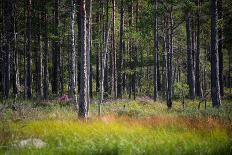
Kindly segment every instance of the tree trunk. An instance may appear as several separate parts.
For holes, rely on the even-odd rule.
[[[122,87],[123,79],[123,75],[122,71],[123,63],[123,57],[124,53],[123,55],[124,47],[123,49],[124,43],[123,39],[124,37],[124,5],[123,0],[121,0],[120,17],[120,35],[119,50],[118,66],[118,87],[117,91],[118,97],[122,98],[122,91],[123,85]]]
[[[172,11],[172,7],[169,13],[169,28],[168,32],[170,33],[168,33],[169,39],[168,37],[169,41],[169,45],[168,43],[169,48],[168,57],[167,62],[168,60],[168,80],[167,97],[167,104],[168,108],[172,108],[172,103],[173,87],[172,89],[173,85],[173,22]]]
[[[223,51],[223,24],[220,25],[219,29],[218,27],[218,38],[219,36],[218,41],[219,39],[218,43],[218,47],[219,59],[219,76],[220,92],[221,96],[224,96],[224,81],[223,77],[224,67],[223,62],[224,64]],[[223,0],[218,0],[218,17],[220,21],[224,20],[223,19]],[[221,22],[222,23],[224,22]]]
[[[158,73],[157,75],[158,71],[158,35],[157,20],[157,0],[154,0],[154,73],[153,71],[154,77],[153,76],[154,80],[154,101],[157,101],[158,95],[158,81],[157,83],[158,77]]]
[[[70,56],[71,56],[70,60],[71,58],[70,71],[70,79],[71,85],[70,83],[71,89],[71,94],[74,100],[74,103],[77,104],[77,100],[76,83],[76,70],[75,72],[76,66],[76,57],[75,40],[75,32],[74,28],[75,24],[75,4],[74,0],[71,0],[71,18],[70,22],[71,20],[70,26],[71,24],[71,51]]]
[[[117,83],[116,72],[117,74],[116,67],[116,56],[115,41],[115,30],[116,32],[115,25],[115,0],[112,0],[112,50],[111,54],[112,64],[111,70],[112,68],[112,72],[111,89],[112,87],[111,91],[111,95],[115,98],[117,97]]]
[[[187,76],[189,88],[189,95],[191,99],[194,99],[195,97],[195,81],[193,69],[193,65],[192,50],[192,43],[191,39],[192,39],[191,35],[191,31],[190,16],[190,12],[187,12],[186,17],[186,26],[187,42]]]
[[[197,45],[196,56],[195,61],[196,61],[195,65],[196,64],[195,68],[196,82],[196,95],[201,98],[202,98],[202,89],[201,85],[200,70],[200,3],[199,1],[201,0],[198,0],[197,5],[198,9],[197,7],[197,24],[196,22],[197,26]]]
[[[32,64],[32,52],[31,45],[32,43],[31,30],[32,32],[31,27],[32,29],[31,24],[31,20],[32,16],[31,15],[32,9],[31,0],[28,0],[28,5],[27,3],[28,8],[27,13],[27,57],[26,55],[27,59],[27,67],[26,72],[27,72],[26,76],[27,80],[26,78],[27,84],[26,82],[27,88],[27,96],[30,100],[32,96],[32,72],[31,68]]]
[[[44,66],[43,73],[43,96],[45,100],[48,99],[48,90],[49,92],[48,87],[49,89],[48,80],[49,80],[48,77],[48,29],[47,12],[47,8],[45,7],[43,20],[44,20],[44,30],[43,37],[44,43],[44,47],[43,66]],[[46,0],[43,1],[44,5],[44,7],[46,4]]]
[[[55,40],[53,42],[53,77],[52,90],[54,94],[58,94],[60,89],[60,49],[59,32],[59,0],[54,0],[54,32]]]
[[[36,56],[35,60],[36,72],[36,88],[37,96],[39,99],[42,95],[42,57],[41,53],[42,55],[41,48],[41,15],[42,14],[38,13],[38,17],[37,17],[38,19],[39,29],[36,36],[37,40],[38,48],[37,46],[35,56]]]
[[[86,40],[86,11],[85,7],[86,1],[84,0],[79,0],[79,2],[80,6],[79,6],[81,25],[80,24],[81,34],[81,66],[80,70],[81,74],[80,83],[80,93],[79,110],[79,117],[82,118],[87,118],[88,116],[88,111],[87,107],[88,103],[88,72],[87,57]]]
[[[220,88],[219,81],[219,66],[218,41],[218,37],[217,32],[218,34],[217,23],[218,16],[217,11],[217,0],[211,0],[211,94],[213,107],[219,107],[221,104]]]

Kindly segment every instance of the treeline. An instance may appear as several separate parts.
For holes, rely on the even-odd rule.
[[[166,100],[168,108],[172,107],[174,95],[178,86],[182,90],[187,89],[188,93],[182,91],[182,96],[187,96],[193,100],[197,98],[204,99],[210,91],[213,107],[219,107],[226,88],[231,88],[231,40],[232,34],[231,27],[232,17],[231,0],[211,0],[207,1],[199,0],[117,0],[39,0],[1,0],[1,48],[0,63],[1,67],[0,74],[1,81],[0,88],[3,99],[23,97],[28,100],[33,98],[47,100],[51,96],[62,96],[67,93],[72,98],[79,110],[79,117],[87,117],[90,103],[93,98],[99,99],[99,115],[101,111],[101,105],[104,99],[111,98],[121,98],[127,96],[135,99],[137,95],[144,95],[153,96],[154,100],[162,99]]]

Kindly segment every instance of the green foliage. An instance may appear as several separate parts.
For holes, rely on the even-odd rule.
[[[175,83],[174,86],[174,98],[179,99],[180,99],[187,96],[188,95],[189,87],[187,84],[183,83]]]

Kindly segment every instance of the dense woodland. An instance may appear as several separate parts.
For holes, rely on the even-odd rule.
[[[0,58],[1,98],[5,100],[12,98],[16,104],[18,98],[28,100],[34,99],[45,100],[68,95],[76,106],[80,117],[88,117],[89,105],[97,99],[99,115],[101,114],[101,105],[106,99],[129,98],[136,99],[136,96],[151,96],[154,101],[165,100],[168,108],[172,108],[173,100],[189,98],[193,100],[203,100],[211,96],[213,107],[220,107],[223,96],[227,93],[231,93],[232,41],[232,32],[231,28],[232,16],[232,4],[230,0],[149,0],[52,0],[48,1],[44,0],[39,1],[33,0],[1,0],[1,53]]]
[[[165,155],[219,155],[232,155],[232,26],[232,0],[0,0],[0,122],[0,154],[9,155],[54,155],[64,154],[87,155],[152,155],[156,154]]]

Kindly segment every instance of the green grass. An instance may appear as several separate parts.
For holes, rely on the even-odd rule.
[[[147,154],[202,154],[232,154],[232,140],[230,114],[228,107],[231,108],[230,102],[225,100],[222,109],[213,109],[209,107],[206,111],[202,109],[200,111],[196,109],[197,103],[189,103],[184,110],[179,102],[175,102],[174,106],[172,110],[167,110],[165,103],[155,103],[148,101],[120,101],[112,104],[106,104],[103,106],[104,112],[104,116],[100,118],[96,118],[97,105],[91,105],[91,117],[86,121],[77,120],[77,115],[73,107],[67,106],[64,107],[59,105],[33,108],[29,103],[19,112],[13,112],[10,110],[1,116],[0,129],[0,154],[20,154],[24,155],[39,154],[45,155],[74,154],[118,154],[122,155]],[[20,141],[29,138],[38,138],[47,143],[47,146],[41,149],[36,149],[32,147],[20,148],[15,145]]]

